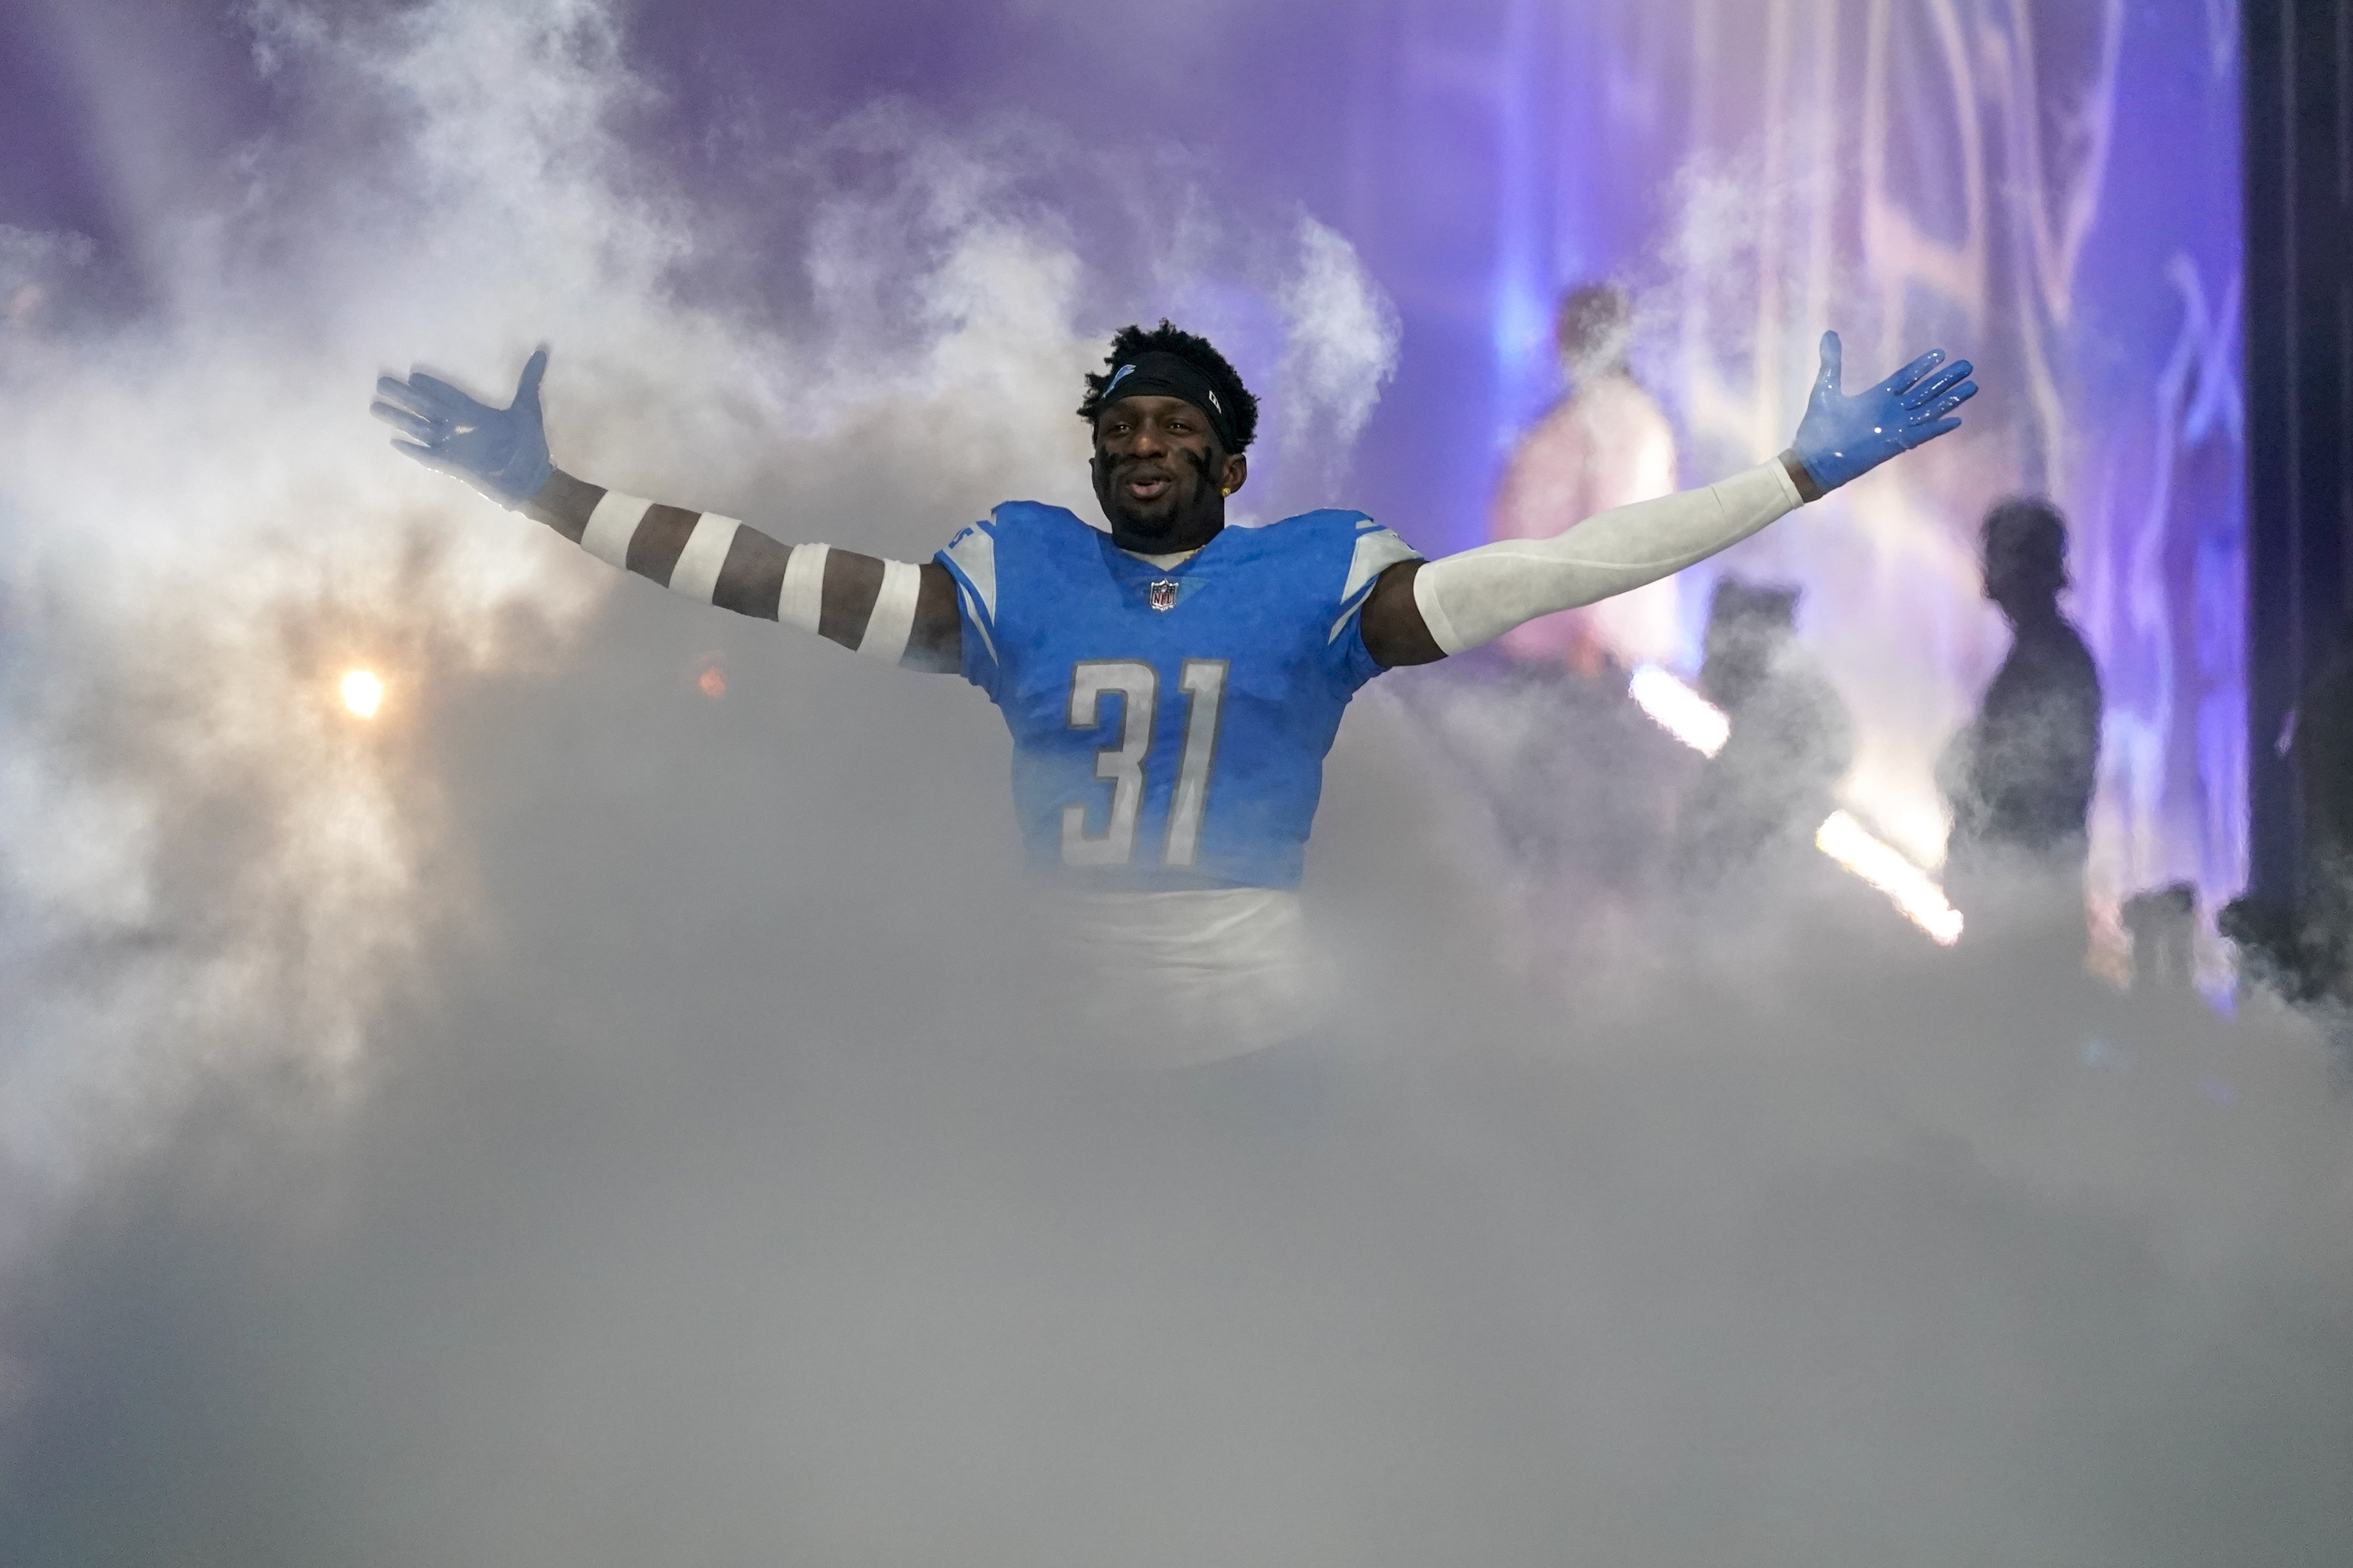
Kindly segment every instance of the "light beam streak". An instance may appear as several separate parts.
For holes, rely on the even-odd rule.
[[[1939,944],[1950,947],[1961,935],[1964,916],[1951,905],[1934,879],[1842,809],[1832,812],[1815,832],[1815,847],[1843,868],[1889,898],[1899,912]],[[1715,757],[1728,739],[1729,720],[1722,710],[1672,674],[1654,664],[1639,666],[1630,679],[1630,694],[1648,715],[1684,744],[1708,757]]]
[[[1723,711],[1673,675],[1655,664],[1643,664],[1631,674],[1629,695],[1657,722],[1686,745],[1712,759],[1719,752],[1728,738],[1729,723]]]
[[[1837,810],[1823,821],[1815,837],[1816,847],[1852,873],[1885,894],[1903,915],[1941,945],[1951,946],[1962,933],[1963,917],[1947,900],[1936,883],[1899,852],[1867,831],[1845,810]]]

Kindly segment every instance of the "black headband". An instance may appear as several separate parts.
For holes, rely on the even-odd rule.
[[[1097,399],[1098,409],[1129,397],[1153,395],[1175,397],[1191,405],[1205,415],[1227,453],[1240,450],[1228,412],[1204,374],[1183,357],[1163,351],[1150,351],[1115,367],[1110,380]]]

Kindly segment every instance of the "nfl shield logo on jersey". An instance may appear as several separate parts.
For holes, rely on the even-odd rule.
[[[1177,602],[1179,584],[1174,580],[1160,580],[1149,584],[1148,602],[1152,610],[1163,612],[1173,609]]]

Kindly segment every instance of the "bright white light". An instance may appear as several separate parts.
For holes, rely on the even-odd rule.
[[[362,718],[373,718],[378,710],[383,696],[382,681],[372,672],[361,669],[355,669],[344,674],[341,683],[341,691],[343,702],[353,713]]]
[[[1840,809],[1825,820],[1816,835],[1816,846],[1841,865],[1889,897],[1900,912],[1941,945],[1952,945],[1962,932],[1963,918],[1927,875],[1894,848],[1867,831],[1849,814]]]
[[[1816,847],[1852,873],[1886,895],[1903,915],[1941,945],[1953,945],[1963,930],[1963,916],[1949,903],[1934,879],[1894,847],[1876,837],[1842,809],[1825,819],[1815,837]],[[1729,723],[1725,714],[1673,675],[1657,665],[1646,664],[1633,671],[1629,692],[1648,715],[1688,746],[1711,758],[1719,752],[1728,738]]]
[[[1724,712],[1671,673],[1655,664],[1644,664],[1632,672],[1629,693],[1649,716],[1685,744],[1711,759],[1719,752],[1728,738],[1729,723]]]

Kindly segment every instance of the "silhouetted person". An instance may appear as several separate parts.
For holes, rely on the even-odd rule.
[[[1657,403],[1634,377],[1629,357],[1634,325],[1632,302],[1619,286],[1605,283],[1582,285],[1564,296],[1556,320],[1556,342],[1568,392],[1519,443],[1498,490],[1490,519],[1491,540],[1551,537],[1579,520],[1624,505],[1666,495],[1679,489],[1674,434]],[[1500,645],[1515,658],[1560,664],[1593,676],[1609,658],[1625,665],[1670,660],[1679,645],[1679,584],[1666,578],[1600,603],[1537,618],[1504,635]]]
[[[2189,989],[2195,983],[2196,887],[2185,880],[2139,893],[2123,900],[2119,916],[2131,942],[2133,965],[2131,984],[2136,993],[2151,994]]]
[[[2012,629],[2012,647],[1982,697],[1977,714],[1948,747],[1938,771],[1954,819],[1947,847],[1947,880],[1965,916],[1983,917],[2019,899],[2012,909],[2079,952],[2086,934],[2082,907],[2089,805],[2094,788],[2102,725],[2102,697],[2096,665],[2079,634],[2059,609],[2058,595],[2066,585],[2066,529],[2061,514],[2047,499],[2030,497],[2001,501],[1989,511],[1983,525],[1983,594],[1999,607]]]
[[[1794,616],[1799,590],[1725,577],[1718,581],[1711,600],[1699,685],[1702,694],[1726,714],[1729,734],[1684,801],[1678,829],[1678,866],[1688,887],[1764,867],[1802,862],[1821,823],[1835,807],[1835,788],[1852,759],[1850,716],[1833,687],[1795,641]]]
[[[2225,908],[2217,924],[2241,949],[2242,978],[2260,979],[2291,1001],[2316,1012],[2331,1038],[2353,1068],[2353,621],[2335,649],[2304,681],[2288,744],[2302,824],[2299,895],[2292,904],[2242,898]]]
[[[2353,937],[2353,626],[2348,635],[2307,682],[2299,701],[2291,748],[2303,817],[2305,900],[2310,918],[2325,929],[2340,952]]]
[[[2101,734],[2102,696],[2096,667],[2079,633],[2058,608],[2057,596],[2066,584],[2066,531],[2060,514],[2047,500],[2028,498],[2001,501],[1984,521],[1984,594],[1999,607],[2013,630],[2012,648],[1981,699],[1977,715],[1949,747],[1942,773],[1954,815],[1947,858],[1967,866],[2013,859],[2081,870],[2087,849],[2086,822],[2094,784]]]
[[[2326,1031],[2348,1067],[2353,1067],[2353,624],[2349,624],[2336,650],[2305,684],[2291,746],[2303,818],[2303,938],[2309,986]]]

